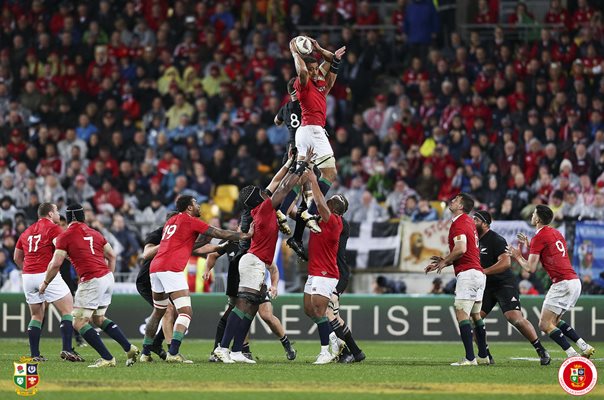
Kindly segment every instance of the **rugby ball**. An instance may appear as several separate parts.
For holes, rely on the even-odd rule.
[[[295,45],[299,53],[305,55],[311,54],[313,49],[312,43],[307,37],[303,36],[297,36],[295,39]]]

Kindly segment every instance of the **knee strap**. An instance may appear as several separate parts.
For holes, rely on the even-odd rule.
[[[188,314],[180,313],[175,322],[175,325],[179,325],[178,324],[185,326],[186,329],[188,329],[191,321],[191,317]]]
[[[177,310],[182,308],[185,307],[190,307],[191,305],[191,300],[190,296],[184,296],[173,300],[174,305]]]

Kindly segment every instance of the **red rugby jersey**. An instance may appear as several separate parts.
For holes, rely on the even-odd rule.
[[[561,233],[556,229],[549,226],[545,226],[538,231],[531,241],[530,246],[530,254],[536,254],[540,256],[540,260],[544,268],[550,277],[553,283],[556,283],[565,280],[577,279],[578,277],[571,264],[568,254],[566,241]]]
[[[59,236],[63,231],[60,227],[47,218],[41,218],[25,230],[20,236],[15,248],[22,250],[24,254],[23,269],[23,274],[34,274],[46,272],[48,265],[52,258],[54,251],[54,247],[53,240]]]
[[[454,238],[464,234],[466,238],[466,252],[458,259],[453,263],[455,275],[467,270],[474,269],[483,272],[483,269],[480,263],[480,259],[479,240],[474,221],[468,214],[463,213],[453,220],[451,227],[450,227],[448,239],[450,252],[454,247]]]

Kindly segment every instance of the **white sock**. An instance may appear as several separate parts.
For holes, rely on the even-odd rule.
[[[583,351],[587,349],[589,345],[581,338],[576,342],[578,346],[579,346],[582,351],[583,349]]]
[[[328,345],[324,346],[322,344],[321,349],[321,353],[329,353],[329,347]]]
[[[573,347],[572,346],[570,347],[566,350],[565,351],[568,357],[573,356],[577,354],[577,353]]]

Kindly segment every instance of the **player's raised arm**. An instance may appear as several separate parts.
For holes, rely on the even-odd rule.
[[[44,280],[39,286],[39,290],[40,294],[43,294],[50,283],[55,277],[58,273],[67,253],[63,250],[58,249],[54,251],[53,256],[48,266]]]
[[[344,46],[338,49],[333,53],[321,47],[315,39],[309,38],[311,41],[315,50],[319,52],[324,60],[319,67],[322,73],[326,80],[326,92],[328,93],[333,86],[337,77],[338,72],[341,61],[346,51],[346,47]]]
[[[308,178],[310,182],[314,200],[316,201],[318,211],[322,221],[327,222],[331,216],[331,212],[328,206],[324,196],[319,186],[316,174],[312,173],[308,173]]]
[[[510,256],[516,259],[517,261],[523,269],[531,273],[535,272],[537,268],[540,258],[540,254],[529,254],[528,261],[524,258],[521,251],[519,247],[517,248],[510,245],[506,249],[506,253]]]
[[[107,261],[108,265],[108,266],[111,272],[115,272],[116,262],[117,257],[113,249],[109,243],[106,243],[104,247],[103,246],[104,256]]]
[[[283,180],[292,164],[295,162],[291,149],[289,150],[287,163],[285,163],[275,175],[269,184],[266,188],[271,194],[276,191]]]
[[[306,64],[300,54],[297,50],[295,44],[294,39],[292,39],[289,45],[294,61],[297,74],[300,80],[301,87],[305,87],[308,82],[309,77],[309,73],[307,69]]]
[[[253,238],[253,222],[250,227],[250,231],[248,233],[231,231],[229,230],[225,230],[211,226],[207,230],[204,234],[208,236],[231,241],[247,240]]]

